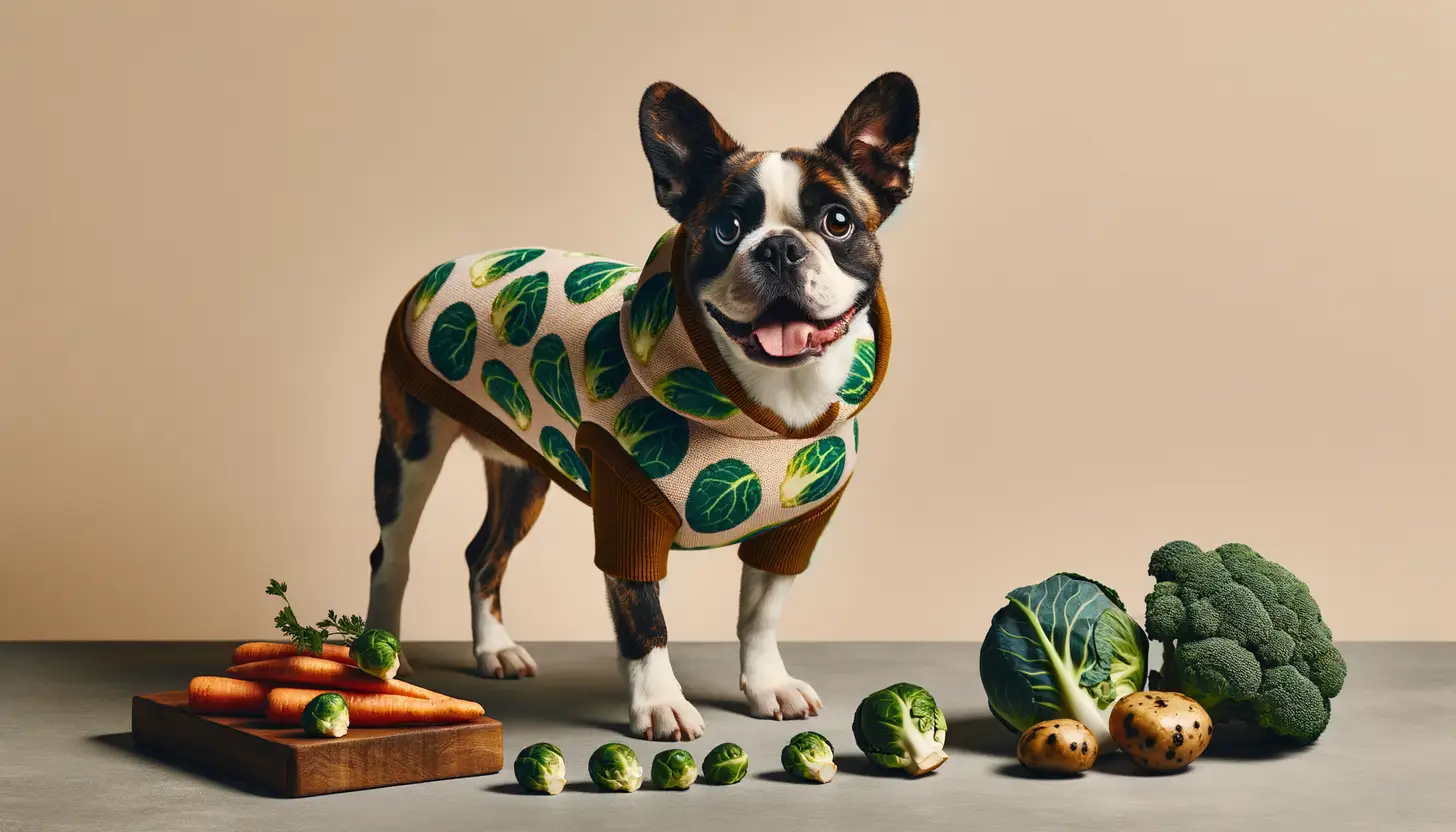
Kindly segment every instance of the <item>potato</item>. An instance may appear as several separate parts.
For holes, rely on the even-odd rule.
[[[1152,771],[1169,772],[1183,769],[1199,757],[1207,747],[1212,731],[1211,719],[1205,709],[1194,700],[1180,693],[1172,692],[1145,691],[1126,696],[1115,704],[1110,715],[1110,732],[1117,745],[1131,756],[1137,764]]]
[[[1055,719],[1037,723],[1024,731],[1018,742],[1017,757],[1020,763],[1031,771],[1048,774],[1075,774],[1086,770],[1092,766],[1099,752],[1098,742],[1089,729],[1079,721],[1067,719]]]

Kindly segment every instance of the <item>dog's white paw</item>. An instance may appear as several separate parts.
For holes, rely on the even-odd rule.
[[[696,708],[684,698],[678,697],[672,699],[635,703],[630,708],[631,735],[650,740],[680,742],[693,740],[702,736],[705,729],[704,721]]]
[[[741,684],[748,702],[750,714],[755,718],[785,720],[802,719],[818,715],[823,708],[822,699],[808,683],[785,675],[771,680],[742,679]]]
[[[396,678],[412,676],[414,672],[410,663],[406,655],[401,651],[398,656],[399,660],[399,666],[396,672]]]
[[[477,667],[479,675],[488,678],[523,678],[537,675],[537,663],[521,645],[512,644],[498,649],[487,649],[477,654]]]

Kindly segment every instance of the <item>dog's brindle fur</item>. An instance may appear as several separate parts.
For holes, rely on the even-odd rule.
[[[918,102],[913,85],[905,76],[889,72],[872,82],[851,104],[828,139],[815,148],[771,154],[745,151],[691,95],[668,83],[653,84],[644,95],[639,113],[641,136],[659,203],[687,232],[687,279],[700,298],[727,280],[763,285],[747,254],[713,236],[715,223],[728,216],[741,222],[745,247],[752,229],[796,234],[830,261],[806,278],[829,286],[829,300],[803,312],[804,319],[823,321],[854,307],[864,312],[878,285],[881,257],[875,230],[911,190],[910,164],[918,130]],[[466,548],[478,669],[486,677],[534,676],[535,660],[506,633],[501,612],[500,589],[510,555],[541,515],[550,478],[437,411],[405,390],[386,364],[381,375],[381,435],[375,463],[375,507],[382,534],[371,555],[369,625],[399,633],[400,608],[409,566],[409,546],[447,450],[463,435],[483,455],[488,493],[487,512],[478,532]],[[702,718],[683,697],[667,659],[667,633],[657,582],[625,581],[606,576],[607,596],[618,646],[630,682],[632,732],[651,739],[682,740],[702,735]],[[738,628],[742,666],[740,681],[755,717],[798,718],[815,715],[822,706],[814,690],[785,671],[776,643],[778,619],[792,578],[744,566]],[[835,205],[848,210],[864,231],[839,242],[814,233],[813,220]],[[772,204],[761,171],[769,165],[790,165],[799,185],[794,204]],[[723,342],[726,355],[739,378],[753,375],[744,354],[736,353]],[[761,383],[749,393],[772,410],[779,390]],[[803,301],[806,295],[789,285],[776,296]],[[756,314],[764,314],[776,297],[761,296]],[[784,224],[795,216],[803,229]],[[818,361],[833,368],[827,352]]]

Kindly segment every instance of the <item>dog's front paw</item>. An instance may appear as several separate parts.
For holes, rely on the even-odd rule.
[[[705,728],[703,719],[696,708],[683,697],[632,704],[630,711],[631,732],[633,736],[651,740],[680,742],[693,740],[702,736]]]
[[[525,649],[519,645],[512,644],[498,649],[486,649],[476,654],[478,674],[487,678],[523,678],[537,675],[537,664]]]
[[[751,715],[756,718],[781,720],[786,719],[802,719],[818,715],[823,707],[822,701],[810,684],[785,675],[771,680],[743,679],[742,683]]]

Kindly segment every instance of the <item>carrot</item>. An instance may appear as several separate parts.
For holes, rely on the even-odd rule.
[[[413,697],[343,690],[337,691],[344,699],[349,708],[349,727],[382,727],[412,724],[449,723],[466,722],[484,715],[484,709],[478,703],[441,696],[427,700]],[[268,722],[283,725],[299,725],[306,705],[324,691],[280,687],[268,692],[266,715]]]
[[[227,674],[235,678],[291,684],[329,690],[346,690],[366,693],[389,694],[421,699],[441,698],[439,694],[399,680],[381,680],[358,669],[327,659],[308,656],[292,656],[284,658],[269,659],[236,665],[228,668]]]
[[[253,714],[260,715],[265,713],[268,693],[274,686],[257,682],[239,679],[213,676],[198,676],[190,681],[188,689],[188,705],[195,713],[208,714]]]
[[[282,658],[301,655],[309,655],[292,643],[270,642],[248,642],[238,646],[233,653],[233,664],[237,665],[274,658]],[[324,644],[322,658],[353,666],[357,663],[351,658],[348,646],[334,644]]]

